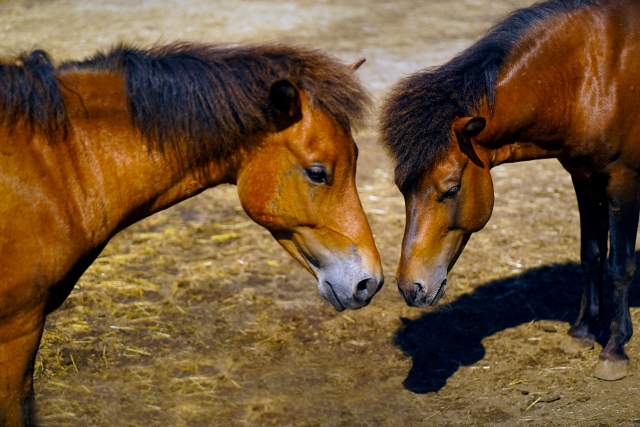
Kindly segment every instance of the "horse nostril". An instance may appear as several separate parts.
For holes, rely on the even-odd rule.
[[[361,281],[356,285],[356,289],[354,293],[354,298],[357,300],[363,301],[368,299],[370,295],[369,288],[369,284],[373,281],[369,278],[366,279]]]
[[[414,283],[412,286],[412,293],[417,296],[420,291],[422,287],[423,286],[419,283]]]
[[[356,290],[359,293],[368,290],[368,284],[371,279],[368,278],[359,282],[357,285]]]
[[[422,285],[419,283],[414,283],[409,286],[406,287],[408,288],[406,291],[403,295],[405,298],[405,300],[410,301],[407,299],[413,300],[417,299],[420,294],[422,289]]]

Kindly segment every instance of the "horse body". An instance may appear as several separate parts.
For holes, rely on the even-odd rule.
[[[446,277],[473,232],[480,230],[490,218],[493,205],[493,186],[489,170],[497,164],[556,157],[572,176],[581,218],[581,254],[584,277],[584,291],[580,314],[562,347],[571,352],[594,345],[594,327],[602,318],[605,261],[609,251],[609,269],[614,286],[614,311],[609,342],[600,355],[595,375],[603,379],[619,379],[628,373],[628,359],[623,347],[633,334],[628,306],[627,289],[635,274],[635,241],[640,211],[640,146],[638,142],[640,101],[635,93],[640,77],[640,7],[637,2],[615,0],[598,2],[586,1],[553,0],[514,13],[474,46],[442,68],[415,75],[400,84],[385,105],[382,130],[385,142],[397,161],[396,178],[406,200],[407,222],[398,272],[398,285],[408,304],[420,307],[437,303],[446,290]],[[446,133],[446,141],[425,154],[422,166],[404,156],[406,147],[432,143],[411,127],[419,118],[410,108],[423,101],[418,97],[431,91],[446,100],[425,106],[420,120],[428,120],[429,115],[440,119],[436,107],[451,108],[447,128],[432,131],[433,140]],[[430,86],[440,73],[458,84],[441,93]],[[398,139],[389,133],[402,125],[409,130]],[[463,75],[465,63],[471,67],[471,77]]]
[[[4,110],[5,121],[0,128],[0,350],[0,426],[30,425],[33,364],[47,314],[62,304],[81,275],[115,234],[137,221],[221,183],[237,184],[241,202],[250,217],[271,231],[281,244],[317,278],[320,291],[338,310],[365,307],[383,283],[380,260],[355,188],[356,147],[346,124],[337,120],[326,99],[313,99],[313,83],[302,84],[289,75],[266,75],[267,85],[252,81],[243,83],[261,91],[262,104],[256,110],[267,124],[236,141],[226,150],[204,147],[212,156],[188,156],[194,136],[185,125],[178,140],[160,141],[144,131],[146,125],[159,134],[170,132],[171,127],[159,128],[134,115],[148,113],[137,96],[154,98],[139,85],[157,82],[162,74],[149,77],[132,72],[130,67],[110,69],[109,62],[123,63],[130,56],[144,66],[157,60],[188,70],[181,55],[215,69],[219,54],[228,59],[243,54],[253,61],[274,53],[282,62],[326,61],[345,79],[352,79],[350,70],[327,57],[279,46],[256,46],[237,50],[197,45],[178,45],[142,54],[117,48],[111,55],[84,63],[72,63],[48,76],[59,84],[59,106],[64,113],[63,126],[46,128],[37,112],[11,115],[12,102],[6,100],[0,106],[0,119]],[[166,95],[164,109],[189,96],[206,98],[207,93],[183,93],[166,82],[156,88]],[[178,127],[192,119],[187,114],[209,108],[212,120],[225,121],[225,114],[214,111],[209,103],[195,107],[184,101],[185,116],[170,125]],[[40,91],[42,100],[48,98],[46,75],[41,74],[29,90]],[[233,80],[226,80],[223,91],[244,95]],[[353,96],[359,96],[359,87],[353,87]],[[187,85],[202,84],[197,80],[190,80]],[[20,65],[8,72],[22,72]],[[28,58],[23,67],[29,72]],[[44,109],[51,117],[53,108]]]

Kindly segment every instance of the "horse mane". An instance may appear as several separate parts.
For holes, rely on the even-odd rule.
[[[276,111],[269,98],[269,89],[274,82],[286,79],[303,91],[312,107],[321,109],[346,131],[363,124],[371,102],[368,94],[351,70],[338,60],[318,50],[278,44],[220,45],[180,42],[146,49],[120,44],[106,52],[100,51],[84,61],[66,61],[54,70],[45,52],[39,51],[26,55],[23,66],[5,65],[0,67],[0,75],[16,75],[12,80],[0,79],[0,112],[5,111],[4,125],[11,123],[9,116],[22,116],[50,136],[64,123],[68,122],[58,85],[64,84],[68,72],[106,72],[122,75],[125,80],[125,92],[132,121],[152,147],[164,153],[169,152],[192,164],[208,158],[230,155],[242,148],[250,148],[258,139],[254,136],[273,130]]]
[[[554,14],[565,13],[593,4],[595,0],[551,0],[525,8],[516,10],[490,29],[486,36],[442,66],[430,68],[404,78],[393,87],[383,104],[380,125],[381,141],[395,161],[395,180],[400,190],[405,191],[415,186],[422,175],[435,161],[445,154],[451,142],[451,126],[454,118],[472,116],[479,108],[485,98],[491,115],[493,113],[496,84],[500,68],[529,29]]]
[[[69,122],[52,63],[47,53],[41,50],[36,50],[28,54],[24,53],[11,62],[0,63],[0,124],[11,129],[18,123],[24,123],[29,127],[31,133],[38,131],[43,133],[51,140],[65,139],[68,131]]]

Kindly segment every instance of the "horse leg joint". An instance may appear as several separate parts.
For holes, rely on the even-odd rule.
[[[622,265],[611,263],[609,265],[609,273],[611,277],[613,283],[616,289],[620,291],[626,289],[630,284],[635,276],[636,270],[635,260],[631,257],[627,262]]]

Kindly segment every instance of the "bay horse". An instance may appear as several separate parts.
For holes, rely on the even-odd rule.
[[[83,61],[69,61],[55,68],[46,52],[37,50],[0,64],[0,298],[0,427],[32,425],[34,360],[47,315],[60,306],[82,274],[116,233],[137,221],[221,183],[237,184],[240,202],[250,218],[267,229],[287,251],[317,278],[320,293],[338,310],[364,308],[383,284],[382,265],[355,187],[357,149],[350,130],[364,121],[370,98],[349,67],[320,51],[284,45],[264,44],[238,46],[176,43],[147,49],[121,45]]]
[[[407,219],[397,277],[399,289],[409,306],[422,307],[436,304],[445,292],[447,275],[473,233],[483,228],[493,211],[494,193],[490,168],[503,163],[555,157],[572,176],[581,220],[581,256],[584,290],[579,315],[562,346],[565,351],[574,352],[593,347],[595,327],[602,318],[604,273],[608,254],[608,271],[614,287],[614,306],[610,338],[601,353],[593,375],[604,380],[617,380],[627,375],[630,361],[623,348],[633,334],[628,304],[628,288],[635,274],[635,245],[640,209],[640,95],[640,2],[628,0],[552,0],[517,10],[493,27],[485,36],[446,64],[406,77],[395,85],[383,104],[381,124],[381,140],[395,161],[395,181],[405,198]]]

